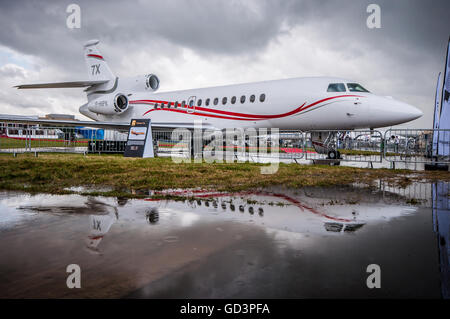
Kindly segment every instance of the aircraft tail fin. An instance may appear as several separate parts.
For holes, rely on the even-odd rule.
[[[97,47],[99,40],[90,40],[84,44],[85,61],[87,66],[88,76],[90,80],[105,81],[114,80],[115,76],[111,70],[103,57]]]

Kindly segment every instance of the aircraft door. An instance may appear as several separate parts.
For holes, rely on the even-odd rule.
[[[187,113],[193,113],[195,112],[196,96],[192,96],[187,100],[186,109]]]

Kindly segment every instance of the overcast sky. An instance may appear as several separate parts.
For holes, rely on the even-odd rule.
[[[161,81],[160,89],[164,91],[304,76],[334,76],[354,79],[376,94],[388,95],[418,107],[426,114],[420,119],[410,123],[410,127],[431,127],[437,74],[444,69],[447,42],[450,34],[450,0],[419,1],[413,0],[359,1],[355,0],[267,1],[262,0],[226,1],[205,0],[201,1],[60,1],[54,1],[1,1],[0,9],[0,113],[36,115],[51,113],[64,113],[75,114],[81,119],[77,109],[87,101],[82,89],[17,90],[11,87],[23,83],[81,80],[87,78],[82,49],[83,42],[93,38],[100,39],[100,50],[115,74],[121,76],[156,73]],[[381,29],[370,29],[366,27],[367,7],[371,2],[381,6]],[[73,2],[81,7],[81,29],[68,29],[66,8]]]

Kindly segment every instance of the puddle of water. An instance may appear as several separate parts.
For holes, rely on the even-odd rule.
[[[184,201],[125,199],[72,195],[32,195],[10,192],[0,192],[0,297],[99,297],[114,298],[118,297],[239,298],[409,297],[422,298],[448,296],[449,262],[450,220],[448,183],[426,186],[427,204],[408,205],[403,194],[385,187],[380,190],[354,187],[285,189],[277,188],[237,193],[228,193],[199,190],[174,190],[156,193],[190,197]],[[65,284],[68,275],[65,271],[68,264],[79,264],[82,270],[82,289],[68,289]],[[382,272],[382,289],[367,289],[367,266],[374,263],[380,265]]]

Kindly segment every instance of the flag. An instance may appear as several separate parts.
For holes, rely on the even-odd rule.
[[[450,42],[450,37],[447,50],[446,63],[444,72],[444,80],[442,92],[441,107],[441,113],[440,117],[439,124],[440,129],[450,129],[450,54],[449,50]],[[441,132],[441,131],[439,135],[438,150],[438,156],[450,156],[450,131]]]
[[[439,100],[440,98],[439,90],[441,75],[441,73],[439,73],[438,78],[436,89],[435,102],[434,114],[433,127],[434,131],[433,132],[433,144],[432,148],[433,156],[437,156],[438,152],[438,148],[439,134],[438,130],[440,126],[439,125],[440,116],[441,112]]]

